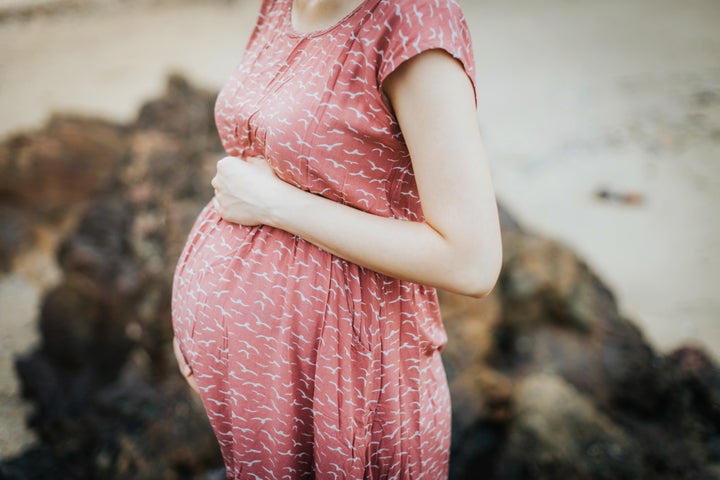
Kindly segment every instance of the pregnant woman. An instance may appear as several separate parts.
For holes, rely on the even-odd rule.
[[[442,479],[447,477],[450,434],[450,399],[440,353],[447,340],[440,316],[435,287],[480,298],[491,292],[500,271],[501,247],[497,207],[477,124],[473,58],[468,27],[455,0],[265,0],[242,61],[219,93],[215,107],[216,125],[228,156],[218,161],[214,197],[200,213],[176,268],[172,303],[176,354],[182,372],[200,395],[222,451],[229,479]]]

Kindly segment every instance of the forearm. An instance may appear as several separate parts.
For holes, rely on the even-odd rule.
[[[425,284],[467,295],[483,296],[491,289],[494,282],[493,272],[488,272],[487,286],[478,285],[477,276],[469,278],[468,272],[475,273],[467,264],[467,256],[462,247],[454,244],[427,223],[408,221],[377,216],[289,186],[283,194],[284,202],[273,209],[266,223],[294,234],[344,259],[386,275],[418,283]]]

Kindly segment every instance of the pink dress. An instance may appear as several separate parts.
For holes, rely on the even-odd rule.
[[[174,332],[199,384],[202,400],[222,451],[229,479],[264,479],[441,479],[447,476],[450,435],[450,399],[440,353],[446,341],[434,288],[394,279],[340,259],[294,235],[268,226],[245,227],[223,221],[209,203],[201,212],[178,263],[174,281],[172,310]],[[383,97],[381,83],[400,63],[427,49],[442,48],[457,58],[473,81],[473,60],[469,32],[459,5],[453,0],[367,0],[333,27],[303,35],[293,30],[290,19],[292,0],[265,0],[242,61],[220,92],[215,109],[217,127],[228,156],[265,156],[281,179],[310,192],[374,214],[419,222],[423,216],[408,152],[396,119]]]

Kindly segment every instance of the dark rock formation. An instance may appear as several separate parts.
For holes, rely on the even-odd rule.
[[[213,92],[199,92],[180,77],[172,76],[165,96],[144,105],[136,122],[124,126],[86,119],[56,116],[44,130],[12,137],[0,149],[0,268],[32,240],[32,222],[73,215],[75,227],[59,246],[57,258],[64,274],[62,283],[45,295],[39,319],[42,344],[16,361],[24,392],[35,407],[30,423],[42,440],[42,444],[0,465],[0,478],[145,479],[223,478],[220,456],[201,405],[178,374],[172,352],[169,307],[171,273],[195,216],[210,196],[215,161],[223,156],[212,120]],[[442,307],[450,341],[444,355],[454,403],[452,479],[720,479],[720,371],[714,361],[697,348],[683,347],[666,356],[655,352],[632,322],[621,315],[611,292],[581,259],[556,241],[524,230],[507,211],[501,209],[505,264],[496,290],[482,301],[441,292]]]
[[[0,203],[0,272],[6,272],[12,269],[13,265],[13,259],[23,252],[29,249],[35,242],[35,236],[33,228],[32,214],[28,213],[17,207]]]
[[[498,478],[529,478],[556,479],[561,478],[586,479],[629,480],[648,477],[641,450],[635,441],[596,408],[593,402],[559,376],[548,373],[531,374],[519,382],[514,397],[514,413],[513,424],[507,439],[507,446],[498,465]]]
[[[75,228],[58,247],[57,260],[63,272],[63,281],[44,296],[38,323],[42,339],[40,347],[16,360],[24,395],[31,399],[36,410],[28,422],[42,440],[42,445],[0,465],[0,478],[83,478],[122,479],[192,478],[221,465],[220,453],[198,398],[191,394],[177,369],[170,345],[172,335],[169,314],[170,277],[184,239],[201,206],[199,200],[211,196],[210,177],[220,147],[217,138],[213,143],[207,133],[189,136],[165,127],[184,115],[177,107],[184,104],[192,119],[204,114],[204,125],[212,125],[213,94],[192,89],[181,78],[172,76],[166,98],[174,107],[165,112],[157,108],[153,114],[154,129],[138,129],[135,125],[110,127],[107,123],[82,120],[82,129],[76,118],[55,117],[44,132],[16,136],[8,140],[7,157],[0,164],[0,178],[15,178],[0,186],[6,207],[34,212],[34,220],[41,222],[74,215]],[[61,154],[36,155],[35,136],[42,142],[51,137],[53,146],[62,146]],[[54,180],[53,190],[34,197],[18,186],[17,181],[41,191]],[[81,131],[101,141],[84,146]],[[6,246],[19,243],[12,237]]]
[[[557,241],[523,231],[516,224],[503,229],[504,263],[499,283],[490,297],[477,302],[443,292],[441,299],[447,327],[452,339],[445,356],[456,413],[454,420],[452,478],[539,479],[694,479],[719,478],[720,404],[719,368],[707,355],[697,348],[684,347],[665,357],[654,351],[634,324],[619,313],[613,295],[583,261]]]
[[[124,130],[118,125],[94,119],[62,115],[54,115],[43,130],[29,134],[17,134],[0,146],[0,199],[16,205],[30,207],[35,211],[46,213],[61,213],[77,203],[86,202],[95,195],[112,188],[120,166],[127,151]]]

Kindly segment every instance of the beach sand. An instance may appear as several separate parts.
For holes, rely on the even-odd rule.
[[[720,206],[720,6],[715,0],[648,0],[599,2],[556,0],[464,0],[463,5],[473,34],[477,63],[479,116],[498,199],[527,227],[560,240],[575,250],[614,291],[624,314],[636,321],[657,348],[664,352],[684,342],[702,345],[720,359],[720,227],[716,211]],[[257,0],[232,2],[165,2],[150,6],[106,4],[99,7],[23,20],[7,19],[0,24],[0,138],[18,130],[39,127],[53,111],[77,112],[124,121],[132,121],[141,102],[161,94],[168,71],[179,71],[198,85],[218,90],[239,60],[258,8]],[[23,426],[27,408],[20,399],[11,360],[38,340],[34,324],[41,292],[56,280],[51,254],[47,249],[24,256],[20,270],[0,280],[0,458],[14,455],[35,438]],[[634,193],[637,203],[601,200],[595,194],[601,188],[619,196]]]

